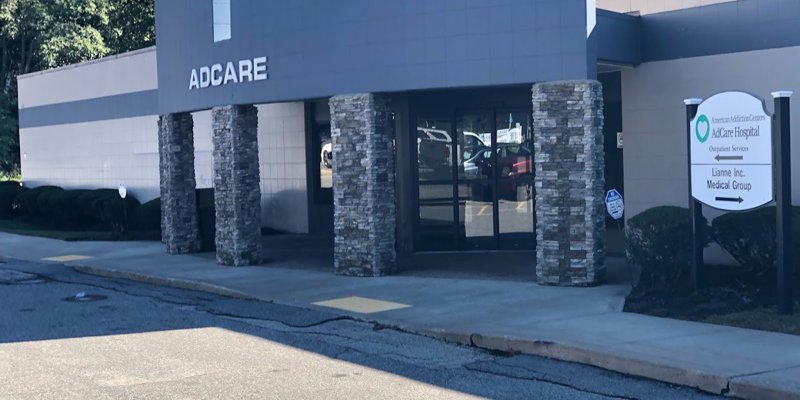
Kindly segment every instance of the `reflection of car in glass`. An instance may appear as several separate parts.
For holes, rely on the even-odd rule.
[[[533,188],[534,183],[533,181],[534,173],[532,159],[529,159],[519,162],[513,164],[510,172],[509,172],[508,177],[513,179],[512,191],[516,193],[516,199],[519,201],[532,199],[534,195]]]
[[[462,162],[471,158],[480,150],[489,148],[480,137],[480,136],[472,132],[463,131],[459,144],[459,162]]]
[[[325,140],[322,145],[321,153],[320,158],[321,156],[321,161],[325,167],[330,168],[332,167],[332,144],[330,140]]]
[[[450,135],[447,131],[438,129],[418,127],[417,132],[417,152],[419,172],[422,179],[443,179],[450,174],[452,139]]]
[[[417,131],[418,161],[422,164],[432,167],[449,164],[452,139],[448,131],[435,129],[418,127]]]
[[[532,159],[532,153],[527,147],[517,144],[500,143],[497,145],[498,167],[500,170],[500,178],[508,177],[515,163],[526,161]],[[484,148],[476,153],[472,158],[466,160],[463,164],[464,175],[471,177],[476,177],[480,176],[487,177],[492,177],[491,148]]]
[[[514,143],[498,143],[497,148],[497,165],[499,170],[498,193],[499,197],[520,201],[532,198],[533,194],[533,179],[532,160],[533,154],[531,150],[525,146]],[[462,165],[464,176],[470,178],[491,178],[493,166],[491,155],[491,149],[486,148],[480,151]]]
[[[443,164],[450,165],[452,156],[452,139],[448,131],[436,129],[418,127],[418,136],[417,140],[418,150],[418,158],[421,163],[430,165],[439,164]],[[470,132],[463,132],[457,144],[459,149],[459,161],[471,158],[477,151],[488,148],[477,134]]]

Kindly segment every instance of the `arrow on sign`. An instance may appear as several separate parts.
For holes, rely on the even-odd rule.
[[[715,158],[717,161],[726,160],[743,160],[743,156],[722,156],[718,154]]]
[[[731,202],[735,202],[742,203],[744,200],[740,197],[736,198],[728,197],[715,197],[715,200],[718,201]]]

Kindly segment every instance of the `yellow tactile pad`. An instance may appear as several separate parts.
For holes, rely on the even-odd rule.
[[[93,257],[81,255],[65,255],[61,256],[57,256],[53,257],[42,258],[42,260],[46,261],[65,262],[82,260],[89,259],[93,258]]]
[[[411,307],[410,305],[355,296],[354,296],[317,302],[312,304],[326,307],[335,308],[358,313],[367,314],[375,313],[399,309]]]

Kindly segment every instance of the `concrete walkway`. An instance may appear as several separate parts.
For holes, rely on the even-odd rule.
[[[218,266],[209,254],[178,256],[165,255],[163,244],[155,242],[68,242],[0,233],[0,257],[63,263],[85,272],[246,297],[314,309],[322,309],[415,332],[491,349],[534,354],[593,365],[616,371],[749,399],[800,399],[800,337],[795,336],[625,313],[621,312],[628,285],[620,284],[589,288],[542,287],[528,281],[399,275],[380,278],[354,278],[334,276],[325,261],[330,256],[317,248],[298,253],[297,248],[274,246],[267,256],[272,260],[263,266],[232,268]]]

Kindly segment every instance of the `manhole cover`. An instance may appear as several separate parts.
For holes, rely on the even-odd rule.
[[[0,269],[0,284],[14,285],[17,284],[31,284],[42,283],[46,281],[36,274],[28,273],[14,270],[4,269]]]
[[[99,295],[87,294],[83,292],[80,292],[75,295],[67,297],[62,299],[62,301],[73,302],[91,302],[103,300],[107,299],[107,296]]]

